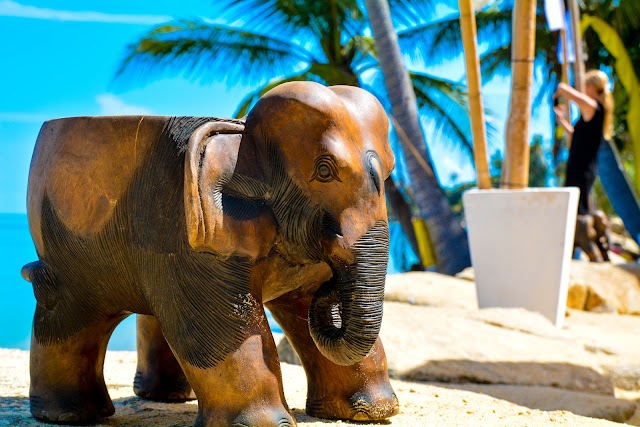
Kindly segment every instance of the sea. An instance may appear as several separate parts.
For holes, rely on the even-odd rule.
[[[6,348],[29,349],[30,345],[32,321],[36,303],[30,283],[26,282],[20,275],[21,267],[27,263],[37,260],[37,255],[30,236],[26,214],[0,213],[0,347]],[[401,232],[398,224],[390,223],[391,243],[391,257],[388,268],[388,273],[396,273],[406,269],[408,265],[417,260],[413,253],[406,250],[408,246],[405,237]],[[109,342],[109,350],[135,350],[136,346],[135,326],[135,316],[131,315],[123,321],[115,330]],[[273,332],[281,333],[282,331],[271,315],[267,312],[268,319]]]

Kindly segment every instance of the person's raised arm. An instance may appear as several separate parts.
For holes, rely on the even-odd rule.
[[[596,100],[578,91],[566,83],[559,83],[559,84],[554,97],[563,97],[577,104],[578,108],[580,109],[580,113],[585,122],[589,122],[593,117],[597,109],[598,105]]]
[[[573,135],[574,129],[572,125],[566,120],[565,108],[564,105],[557,105],[553,107],[556,118],[557,123],[561,125],[564,129],[570,138]]]

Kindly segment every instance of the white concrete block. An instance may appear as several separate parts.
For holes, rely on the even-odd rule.
[[[472,261],[475,272],[479,307],[521,307],[541,313],[548,318],[558,327],[562,326],[565,314],[570,263],[572,252],[579,195],[579,188],[530,188],[521,190],[469,190],[462,196],[468,230]]]

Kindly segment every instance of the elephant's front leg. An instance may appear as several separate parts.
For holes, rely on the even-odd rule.
[[[281,372],[277,356],[277,350],[264,311],[260,305],[254,314],[256,318],[247,325],[248,333],[246,337],[238,347],[213,366],[201,367],[191,361],[189,355],[182,351],[186,347],[173,343],[175,338],[168,334],[167,339],[172,348],[177,349],[176,356],[198,399],[198,414],[195,426],[205,427],[292,427],[297,424],[290,413],[284,397]],[[211,325],[195,325],[191,327],[205,328],[200,330],[200,337],[205,340],[215,340]]]
[[[307,319],[311,299],[311,295],[297,295],[290,293],[270,302],[267,306],[283,329],[286,335],[300,357],[306,372],[308,381],[308,389],[306,411],[311,416],[330,419],[371,420],[383,420],[398,413],[398,401],[389,381],[386,358],[382,344],[379,338],[370,352],[363,360],[350,366],[337,365],[322,355],[311,338]]]
[[[137,347],[138,359],[136,375],[134,381],[134,393],[140,397],[151,400],[169,402],[178,402],[195,399],[195,395],[187,379],[166,340],[155,317],[144,315],[137,315]]]

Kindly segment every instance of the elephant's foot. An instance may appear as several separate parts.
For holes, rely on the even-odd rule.
[[[247,408],[240,413],[234,416],[223,419],[205,411],[200,411],[196,420],[195,426],[198,427],[288,427],[294,427],[297,425],[294,418],[285,410],[272,408],[270,409],[256,406],[256,408]]]
[[[137,370],[134,380],[134,391],[137,396],[145,399],[164,402],[182,402],[195,399],[196,397],[184,373],[166,341],[155,316],[137,315],[137,333],[138,363]]]
[[[317,418],[353,420],[384,420],[398,413],[399,409],[398,400],[390,384],[385,353],[379,337],[368,355],[359,362],[349,366],[338,365],[325,357],[317,348],[309,333],[309,328],[305,319],[305,314],[308,310],[310,298],[303,298],[286,295],[268,305],[269,309],[282,327],[301,360],[307,375],[308,387],[306,413]]]
[[[115,408],[108,394],[102,371],[108,338],[121,318],[91,324],[69,338],[43,342],[39,341],[35,335],[32,339],[30,355],[30,372],[31,376],[30,395],[30,409],[33,416],[38,419],[49,422],[69,424],[91,423],[114,414]],[[36,319],[40,312],[36,311]],[[38,310],[43,310],[39,305]]]
[[[47,422],[66,424],[81,424],[92,423],[101,418],[109,417],[115,413],[115,408],[107,392],[97,388],[93,390],[71,391],[62,389],[58,390],[51,388],[42,391],[32,388],[30,395],[30,409],[33,416],[38,419]]]
[[[197,399],[185,375],[183,374],[173,378],[152,373],[137,371],[134,380],[134,393],[139,397],[149,400],[163,402],[182,402]]]
[[[377,421],[387,419],[398,413],[399,409],[398,400],[393,390],[388,383],[386,384],[372,384],[356,392],[349,396],[329,396],[316,390],[310,393],[307,400],[306,409],[307,414],[318,418],[351,420],[362,421]]]
[[[297,425],[289,411],[284,397],[280,368],[277,356],[277,351],[264,313],[258,313],[260,320],[253,325],[248,325],[248,336],[238,347],[221,361],[212,366],[206,367],[195,366],[186,360],[179,351],[175,353],[198,399],[198,414],[195,426],[204,427],[292,427]],[[172,337],[167,335],[168,343],[172,344]]]

